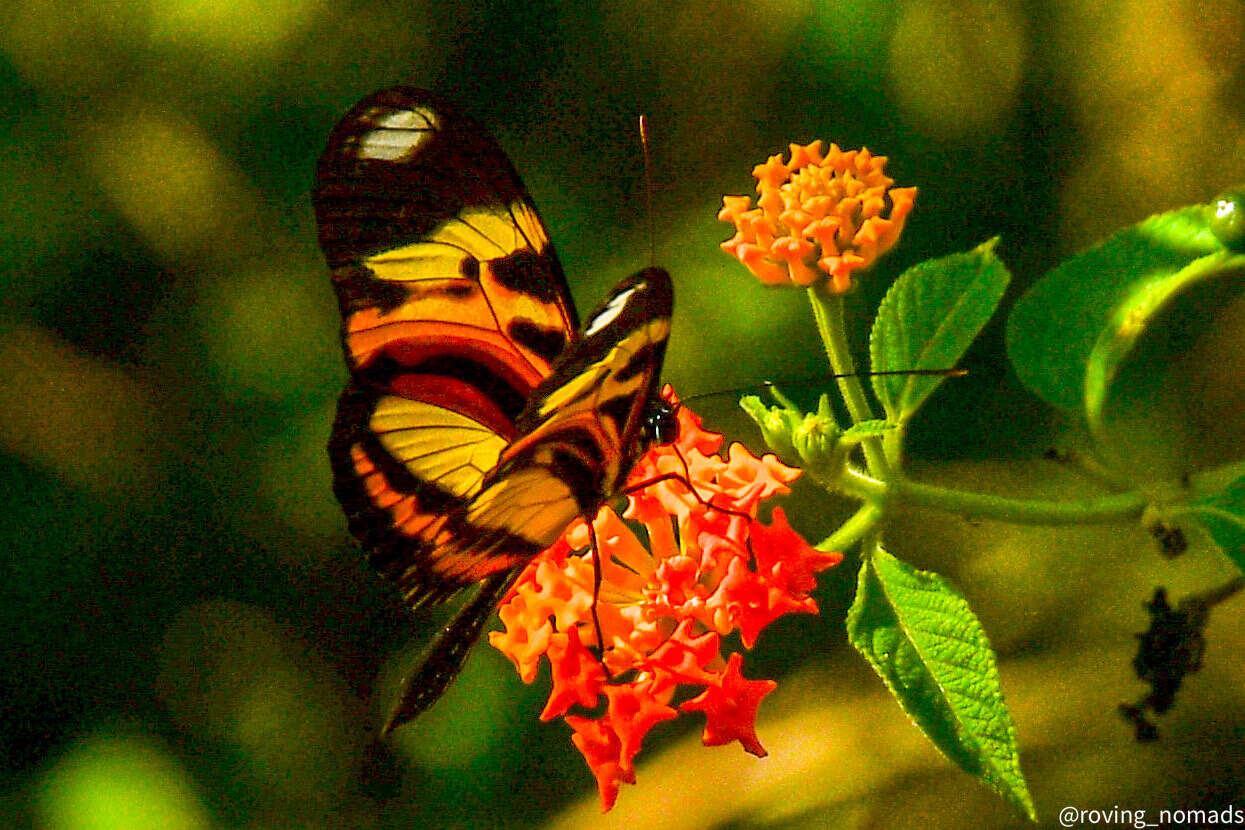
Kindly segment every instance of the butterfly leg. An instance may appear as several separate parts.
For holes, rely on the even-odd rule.
[[[598,613],[598,601],[603,578],[600,549],[598,544],[593,521],[588,518],[587,523],[593,555],[594,571],[593,599],[591,607],[591,612],[596,638],[596,645],[597,657],[599,661],[603,660],[605,645]]]
[[[753,517],[745,512],[714,504],[710,499],[705,499],[691,482],[690,471],[687,463],[679,449],[671,445],[684,469],[683,474],[673,473],[665,473],[624,488],[623,494],[628,494],[648,487],[663,481],[679,481],[703,507],[738,517],[749,523],[753,522]]]
[[[683,468],[683,474],[673,473],[665,473],[630,486],[624,489],[624,494],[628,494],[663,481],[679,481],[701,505],[707,509],[714,510],[742,519],[749,527],[754,518],[746,512],[714,504],[711,499],[704,498],[692,483],[688,464],[678,447],[671,445]],[[747,540],[748,551],[752,555],[750,533]]]

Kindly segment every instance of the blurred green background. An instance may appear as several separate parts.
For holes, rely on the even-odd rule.
[[[888,173],[921,192],[904,240],[854,295],[862,333],[889,280],[906,265],[1004,236],[998,251],[1017,276],[1009,301],[1054,262],[1116,227],[1245,181],[1245,3],[1154,0],[827,2],[396,2],[305,0],[10,0],[0,14],[0,362],[2,702],[0,824],[66,830],[129,828],[624,827],[935,827],[1024,825],[1004,805],[930,750],[842,640],[854,560],[826,576],[820,618],[785,619],[763,637],[745,673],[782,679],[758,724],[770,758],[699,746],[695,721],[655,731],[614,814],[600,818],[592,780],[562,726],[536,723],[544,691],[522,686],[499,655],[483,647],[441,705],[382,748],[369,744],[365,727],[380,716],[371,692],[388,688],[436,620],[413,619],[364,564],[331,497],[324,445],[343,375],[332,290],[316,245],[308,192],[326,132],[355,100],[383,85],[412,82],[457,100],[491,128],[517,165],[549,225],[582,309],[650,257],[636,114],[652,119],[656,259],[673,271],[679,301],[666,375],[684,395],[737,389],[770,377],[810,377],[826,370],[802,293],[763,290],[715,247],[731,230],[714,219],[723,193],[751,193],[750,167],[790,143],[821,138],[891,156]],[[1215,612],[1204,670],[1187,684],[1158,744],[1139,747],[1113,707],[1142,693],[1128,666],[1151,588],[1166,583],[1176,595],[1227,579],[1228,568],[1204,550],[1164,563],[1140,529],[1023,530],[912,513],[898,518],[890,534],[895,552],[956,579],[994,639],[1035,797],[1047,820],[1062,806],[1147,809],[1245,804],[1245,686],[1239,666],[1245,619],[1234,604]],[[912,440],[917,476],[1017,494],[1068,496],[1084,485],[1038,456],[1058,428],[1007,370],[998,320],[969,354],[970,377],[948,383],[923,413]],[[1238,302],[1182,343],[1208,401],[1238,418],[1245,314]],[[832,522],[808,492],[787,505],[795,525],[816,540]],[[724,397],[706,402],[710,425],[759,447]]]

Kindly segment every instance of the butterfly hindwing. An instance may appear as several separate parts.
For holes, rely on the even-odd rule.
[[[495,555],[509,534],[519,535],[541,549],[550,545],[576,517],[592,518],[605,500],[618,494],[628,473],[649,442],[644,427],[649,405],[659,400],[657,386],[670,323],[672,292],[667,273],[651,267],[628,279],[589,318],[582,338],[572,344],[554,365],[551,375],[536,389],[516,425],[522,437],[507,448],[468,507],[466,516],[472,531],[448,541],[439,553],[459,561]],[[485,578],[479,594],[453,617],[424,654],[416,671],[407,678],[382,733],[414,718],[438,698],[462,667],[467,652],[518,573],[518,568],[508,573],[495,573]]]

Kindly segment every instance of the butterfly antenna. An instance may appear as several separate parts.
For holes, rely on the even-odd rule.
[[[655,265],[656,260],[655,251],[655,231],[653,201],[653,182],[652,167],[647,119],[646,115],[642,114],[639,117],[639,134],[643,157],[645,174],[645,189],[650,256],[650,265]]]
[[[798,382],[806,382],[810,380],[831,380],[849,377],[893,376],[911,375],[926,376],[961,377],[969,375],[969,370],[965,368],[948,368],[944,369],[926,369],[863,371],[844,373],[835,373],[795,379],[766,380],[754,385],[769,388],[774,388],[780,383],[788,384]],[[721,394],[733,390],[720,390],[687,396],[682,398],[683,403]]]

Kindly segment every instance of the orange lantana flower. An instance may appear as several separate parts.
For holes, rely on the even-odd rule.
[[[722,654],[722,636],[738,631],[744,648],[751,648],[765,625],[790,612],[816,613],[814,574],[839,562],[841,554],[816,551],[789,527],[781,510],[775,507],[770,526],[755,520],[760,501],[785,491],[800,472],[770,455],[758,458],[736,443],[721,457],[722,436],[705,430],[690,409],[678,407],[679,437],[673,445],[653,447],[630,474],[631,487],[670,474],[676,475],[631,492],[624,516],[644,526],[647,548],[613,510],[604,507],[593,522],[601,559],[602,584],[596,609],[604,642],[602,661],[589,648],[597,642],[592,613],[594,568],[587,524],[577,521],[553,547],[529,564],[499,612],[506,631],[490,633],[490,643],[511,658],[525,682],[532,682],[542,657],[550,662],[553,686],[541,719],[563,718],[574,731],[572,739],[596,777],[604,809],[612,807],[622,782],[635,783],[633,760],[650,728],[683,712],[705,713],[704,744],[714,745],[738,740],[746,751],[762,757],[765,752],[754,730],[758,703],[777,685],[771,680],[745,680],[739,653]],[[668,386],[662,393],[675,404]]]
[[[851,272],[867,267],[894,245],[914,204],[917,188],[892,188],[893,180],[883,174],[886,157],[872,155],[867,149],[843,151],[833,143],[823,156],[820,140],[804,146],[790,144],[790,161],[784,162],[780,153],[754,168],[752,176],[757,179],[757,207],[752,209],[750,196],[725,196],[718,218],[735,224],[736,235],[721,245],[766,284],[811,285],[829,274],[834,292],[843,293],[851,287]]]

